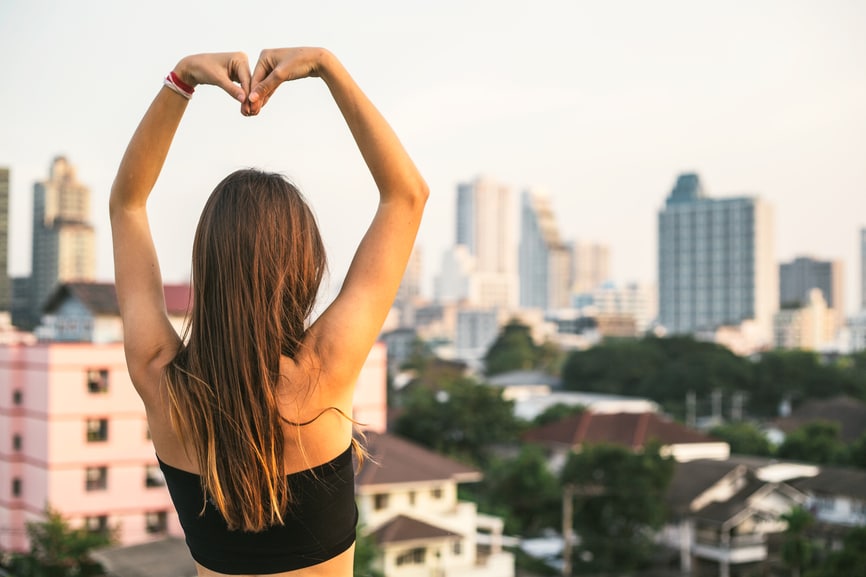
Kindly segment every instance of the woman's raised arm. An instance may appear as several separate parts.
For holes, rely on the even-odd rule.
[[[242,52],[188,56],[181,60],[169,76],[142,119],[127,148],[112,186],[109,204],[112,233],[117,297],[124,330],[124,344],[129,371],[135,385],[146,402],[154,391],[163,367],[172,359],[180,342],[167,317],[160,269],[146,213],[146,202],[162,168],[175,133],[193,90],[199,84],[218,85],[243,104],[249,92],[250,76],[247,58]]]
[[[328,380],[339,386],[352,385],[381,329],[395,297],[413,246],[428,195],[427,185],[392,129],[333,54],[321,48],[287,48],[263,51],[253,72],[248,112],[255,115],[282,82],[310,76],[320,76],[327,85],[353,136],[379,191],[379,205],[374,217],[354,256],[339,295],[308,331],[304,342],[317,358]]]

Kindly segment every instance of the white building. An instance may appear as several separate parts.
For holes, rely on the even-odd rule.
[[[745,319],[754,319],[768,343],[772,337],[772,316],[778,308],[778,270],[774,257],[774,227],[772,207],[756,197],[747,197],[712,199],[706,196],[696,174],[682,174],[658,217],[658,235],[659,321],[669,334],[687,334],[702,330],[711,330],[722,325],[737,326]]]
[[[538,190],[527,190],[522,193],[521,214],[521,231],[519,253],[520,306],[524,308],[537,308],[543,310],[563,308],[569,306],[572,272],[572,260],[570,247],[562,242],[548,195]]]
[[[837,335],[837,329],[839,325],[838,313],[827,305],[820,289],[811,289],[807,303],[798,308],[780,310],[774,317],[774,342],[776,347],[781,348],[811,350],[821,350],[833,345]]]
[[[479,306],[513,307],[517,302],[516,262],[511,194],[509,187],[487,178],[478,177],[474,181],[459,184],[457,188],[456,232],[456,245],[464,245],[475,260],[475,270],[479,275]]]
[[[515,569],[513,555],[502,550],[503,522],[500,518],[479,514],[475,504],[458,500],[457,491],[459,483],[476,482],[482,478],[479,472],[407,441],[387,434],[368,433],[366,443],[370,456],[356,477],[356,491],[361,527],[373,536],[382,553],[377,563],[386,577],[513,577]]]
[[[600,243],[584,241],[571,242],[573,266],[572,277],[573,275],[572,293],[577,294],[590,293],[602,284],[610,280],[610,247]]]

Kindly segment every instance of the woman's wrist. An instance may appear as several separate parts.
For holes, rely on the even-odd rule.
[[[194,89],[199,84],[192,71],[192,67],[189,62],[189,56],[180,60],[173,69],[172,71],[182,83]]]

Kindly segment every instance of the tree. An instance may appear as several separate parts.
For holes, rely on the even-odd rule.
[[[113,538],[110,532],[93,532],[83,528],[71,528],[60,513],[49,508],[45,513],[46,517],[44,521],[28,523],[26,528],[30,542],[30,552],[14,556],[12,561],[13,573],[18,577],[83,577],[102,574],[101,567],[90,558],[90,552],[95,548],[111,545]]]
[[[824,421],[816,421],[807,424],[788,435],[778,449],[777,453],[780,458],[804,461],[812,463],[825,464],[846,464],[848,460],[848,449],[840,438],[840,424]]]
[[[763,456],[770,456],[773,452],[773,448],[768,438],[755,425],[745,422],[737,422],[717,426],[710,430],[710,435],[726,442],[730,445],[731,452],[737,454]]]
[[[485,366],[485,371],[488,376],[515,370],[529,370],[537,367],[538,348],[533,341],[529,327],[513,319],[503,327],[497,338],[488,350],[484,358]]]
[[[784,536],[781,553],[782,559],[786,566],[792,570],[792,577],[800,577],[802,571],[811,565],[813,557],[813,549],[806,533],[809,527],[813,524],[814,520],[811,514],[803,508],[796,507],[781,517],[788,523]]]
[[[813,570],[806,573],[806,577],[866,577],[866,527],[853,528],[845,537],[842,549],[831,553],[825,560]]]
[[[516,441],[521,431],[521,426],[513,412],[513,402],[504,400],[500,389],[481,384],[469,378],[463,377],[441,383],[439,390],[416,386],[404,396],[403,412],[395,423],[394,429],[396,433],[413,440],[436,451],[479,466],[486,464],[494,445]]]
[[[576,495],[574,522],[582,547],[592,556],[588,569],[599,571],[627,571],[647,566],[654,551],[654,533],[663,525],[666,514],[664,496],[673,473],[674,461],[660,456],[658,447],[649,446],[641,453],[634,453],[623,447],[610,445],[585,446],[580,453],[571,453],[560,477],[563,484],[573,487]]]
[[[537,427],[562,420],[570,416],[582,413],[587,409],[582,405],[570,405],[563,403],[556,403],[543,411],[534,418],[532,422],[533,427]]]
[[[356,534],[353,575],[360,577],[384,577],[383,573],[379,568],[379,564],[380,550],[371,534],[362,527],[358,527]]]
[[[524,445],[517,456],[513,459],[493,461],[486,471],[478,492],[477,498],[482,509],[505,517],[505,533],[525,536],[535,535],[547,528],[560,526],[560,490],[558,480],[549,470],[544,454],[539,447],[532,445]]]

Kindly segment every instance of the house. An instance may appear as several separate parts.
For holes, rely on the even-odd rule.
[[[123,333],[114,283],[75,282],[58,285],[46,302],[40,326],[35,331],[38,339],[42,341],[65,342],[113,343],[122,342]],[[174,328],[180,335],[185,317],[191,304],[192,295],[190,285],[164,285],[164,292],[167,312]]]
[[[585,411],[556,422],[532,429],[525,434],[524,441],[544,445],[549,451],[551,465],[556,469],[564,465],[569,453],[589,444],[614,444],[638,450],[653,442],[660,443],[662,456],[670,456],[681,462],[696,459],[726,459],[731,451],[729,445],[664,417],[654,412],[628,413],[599,413],[592,411]]]
[[[789,434],[806,425],[818,421],[822,421],[838,423],[840,427],[840,439],[843,443],[850,444],[866,434],[866,403],[852,397],[844,396],[838,396],[827,399],[810,399],[805,401],[788,415],[775,420],[770,429],[771,434],[775,431],[780,431],[782,436]]]
[[[815,476],[794,480],[791,484],[806,495],[805,508],[813,515],[815,522],[809,529],[809,534],[815,544],[819,545],[824,551],[832,551],[841,548],[845,536],[852,528],[866,526],[866,470],[849,468],[821,466],[819,472]]]
[[[514,577],[514,556],[502,549],[503,522],[500,518],[479,514],[475,504],[458,500],[457,489],[459,484],[480,481],[480,472],[391,434],[367,432],[365,442],[369,456],[356,477],[356,497],[359,509],[361,530],[371,535],[381,550],[380,567],[386,577]]]
[[[660,542],[679,553],[682,574],[727,577],[759,571],[758,566],[765,564],[771,555],[773,537],[779,536],[788,526],[782,516],[806,502],[806,494],[787,483],[763,479],[760,471],[735,461],[697,460],[678,464],[668,490],[667,499],[671,515],[668,524],[660,535]]]

